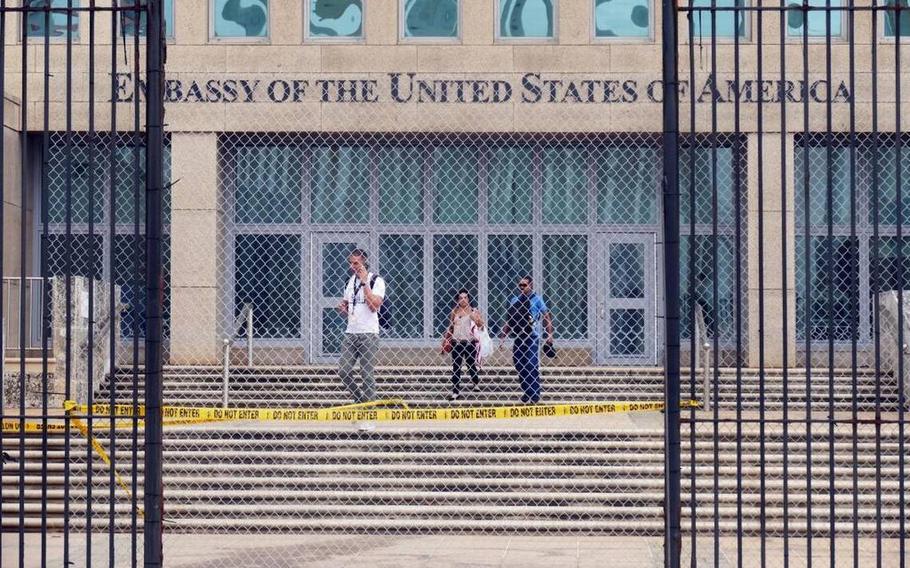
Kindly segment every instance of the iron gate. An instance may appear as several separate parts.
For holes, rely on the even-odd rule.
[[[0,272],[4,275],[2,416],[4,565],[51,564],[161,565],[164,522],[163,371],[170,362],[173,400],[201,407],[294,407],[301,393],[331,405],[344,393],[319,364],[336,362],[343,336],[335,300],[350,252],[363,247],[400,289],[396,302],[414,312],[398,319],[385,344],[385,384],[436,397],[423,383],[448,384],[434,353],[460,282],[489,314],[504,319],[513,285],[542,281],[554,309],[564,367],[545,368],[559,402],[584,404],[611,396],[608,372],[589,366],[664,364],[663,528],[656,528],[653,497],[612,495],[604,458],[628,441],[622,431],[390,431],[382,438],[312,429],[176,430],[170,444],[219,468],[242,463],[263,488],[292,488],[303,495],[241,519],[245,500],[258,498],[228,474],[175,480],[175,532],[330,532],[380,535],[475,534],[473,514],[484,515],[493,534],[663,536],[666,566],[906,565],[906,286],[905,186],[910,178],[910,130],[902,110],[910,10],[902,1],[860,5],[833,0],[771,3],[722,0],[661,3],[663,81],[648,85],[648,96],[664,105],[661,135],[585,129],[590,117],[564,112],[574,131],[554,121],[551,132],[499,132],[479,114],[447,133],[428,132],[417,113],[380,132],[320,131],[306,111],[288,120],[251,110],[264,133],[185,128],[173,139],[165,134],[164,85],[165,3],[155,0],[0,2],[1,124]],[[220,221],[210,240],[171,242],[170,148],[183,174],[210,173],[210,209]],[[213,254],[209,304],[170,294],[171,257],[186,264],[195,245]],[[653,465],[640,447],[620,463],[629,483],[654,488]],[[412,473],[447,467],[469,473],[491,465],[507,474],[442,483]],[[492,406],[514,403],[504,358],[489,371],[497,389],[483,395]],[[523,32],[522,3],[504,1],[496,41]],[[371,468],[393,473],[411,467],[400,487],[374,487]],[[381,494],[359,511],[338,492],[365,489]],[[347,465],[361,477],[295,480],[296,471],[334,473]],[[300,86],[278,79],[269,97],[303,98]],[[308,41],[328,27],[315,8],[304,17]],[[288,471],[276,480],[255,473],[279,463]],[[458,498],[494,498],[493,513]],[[425,524],[412,519],[437,505],[442,512]],[[464,96],[432,91],[432,80],[414,97]],[[339,99],[372,96],[363,91],[337,89]],[[512,468],[511,447],[531,457]],[[491,79],[489,98],[504,96],[501,83]],[[252,453],[249,462],[227,456],[239,448]],[[171,473],[199,467],[174,460]],[[217,104],[232,104],[222,83]],[[171,321],[171,305],[179,305],[183,320]],[[497,495],[498,484],[521,489]]]
[[[907,8],[903,2],[806,1],[781,3],[695,0],[687,5],[664,2],[664,84],[680,96],[664,98],[664,170],[668,404],[667,565],[900,566],[906,566],[906,342],[904,217],[906,213],[907,121],[904,115]],[[746,336],[736,324],[734,384],[719,380],[722,363],[714,319],[700,337],[696,330],[704,302],[717,302],[717,264],[724,239],[717,230],[732,206],[734,252],[751,256],[747,270],[737,261],[735,321],[756,317],[758,325]],[[680,194],[679,161],[691,158],[699,135],[709,139],[712,183],[704,196]],[[706,298],[698,278],[696,243],[677,240],[680,207],[705,212],[710,294]],[[682,366],[682,375],[703,376],[708,407],[683,411],[676,428],[678,399],[695,397],[698,383],[679,383],[679,315],[688,322],[689,353],[703,353]],[[726,187],[717,180],[720,135],[746,139],[733,153],[749,153],[749,171]],[[742,402],[751,395],[759,398],[757,409]],[[695,234],[697,213],[689,216],[690,234]],[[735,404],[720,404],[725,388]]]
[[[164,46],[161,2],[125,1],[91,2],[3,2],[0,6],[0,59],[3,63],[0,156],[4,168],[0,178],[0,224],[3,241],[0,264],[9,293],[0,307],[3,324],[2,452],[3,456],[3,565],[135,565],[161,566],[161,482],[162,236],[163,78]],[[132,368],[133,395],[96,399],[97,388],[121,364]],[[128,70],[143,78],[147,103],[119,104],[118,70]],[[119,414],[92,405],[123,405]],[[140,380],[145,384],[145,398],[139,396]]]

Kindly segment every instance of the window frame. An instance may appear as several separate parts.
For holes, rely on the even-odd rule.
[[[219,37],[216,33],[216,5],[219,0],[207,0],[208,20],[208,39],[210,43],[225,43],[248,44],[267,44],[271,43],[271,34],[272,30],[271,15],[271,4],[268,4],[267,12],[266,33],[264,36],[258,36],[254,37],[246,36],[239,36]]]
[[[79,46],[82,42],[82,33],[80,18],[80,13],[74,9],[81,7],[81,0],[73,0],[73,10],[74,8],[73,20],[77,27],[74,37],[70,32],[61,37],[49,36],[48,41],[52,44],[66,44],[69,37],[73,38],[71,43]],[[37,45],[43,45],[45,36],[44,34],[38,35],[23,35],[23,19],[27,19],[28,15],[25,11],[20,14],[18,30],[16,33],[20,44],[25,42],[25,37],[28,37],[28,44]],[[53,10],[67,10],[66,5],[56,8],[53,7],[54,0],[50,0],[51,4],[51,21],[53,21]],[[21,0],[20,6],[24,7],[32,0]],[[63,0],[64,4],[67,0]]]
[[[312,2],[315,0],[306,0],[302,3],[303,7],[303,41],[322,44],[349,44],[358,45],[366,43],[367,33],[366,24],[368,15],[366,3],[367,4],[366,0],[361,0],[361,16],[362,20],[361,27],[362,32],[360,37],[344,36],[325,37],[319,36],[312,36],[310,33],[310,17]]]
[[[500,20],[502,4],[503,0],[496,0],[494,7],[494,16],[493,20],[494,32],[494,43],[519,44],[559,44],[559,0],[552,0],[553,4],[553,35],[549,37],[540,36],[524,37],[501,36]]]
[[[752,19],[751,14],[748,10],[744,10],[744,19],[743,32],[739,37],[739,43],[751,43],[753,35],[752,32]],[[703,35],[694,31],[695,20],[694,15],[699,12],[693,10],[689,12],[693,15],[692,24],[693,28],[692,35],[694,41],[711,42],[711,34]],[[735,34],[729,36],[717,34],[716,39],[717,44],[733,44],[737,42]],[[750,6],[750,0],[732,0],[735,2],[741,2],[744,8]],[[686,38],[684,41],[688,42],[689,32],[684,28],[684,33],[680,35]],[[689,0],[689,7],[693,8],[696,0]],[[709,8],[710,6],[700,7],[703,8]],[[710,17],[710,12],[705,13]],[[711,0],[708,0],[709,5]]]
[[[176,5],[178,0],[172,0],[171,5],[172,26],[169,30],[166,25],[167,19],[165,13],[165,41],[170,44],[176,43]],[[140,43],[146,42],[147,32],[139,35],[139,39]],[[122,16],[118,25],[118,34],[122,29]],[[133,36],[131,33],[126,35],[127,40],[131,40]]]
[[[591,6],[591,43],[607,43],[611,44],[622,43],[640,44],[651,43],[655,42],[655,34],[656,18],[654,12],[654,0],[646,0],[649,12],[648,19],[648,32],[646,36],[637,37],[633,36],[597,36],[596,0],[590,0]]]
[[[832,0],[832,13],[839,10],[841,14],[840,32],[831,35],[832,42],[846,42],[849,38],[846,23],[846,17],[849,13],[842,0],[838,0],[839,6],[835,7]],[[785,36],[786,43],[801,43],[803,39],[802,31],[797,35],[791,35],[789,25],[785,24],[786,29]],[[808,35],[808,43],[826,43],[827,39],[827,35]],[[820,8],[824,8],[823,4]],[[821,13],[824,13],[822,9]]]
[[[881,30],[879,39],[883,42],[888,43],[894,43],[898,35],[902,38],[905,38],[901,41],[906,41],[910,40],[910,29],[907,34],[895,34],[894,36],[890,36],[886,35],[886,29],[887,17],[889,12],[885,9],[880,9],[881,15]],[[880,0],[876,5],[887,9],[887,0]],[[897,23],[897,31],[900,32],[900,22],[898,18]],[[910,6],[901,9],[910,13]]]
[[[405,7],[407,0],[397,0],[399,8],[398,13],[398,37],[399,43],[410,44],[444,44],[449,45],[462,43],[463,23],[463,4],[464,0],[455,0],[457,4],[457,31],[456,35],[451,37],[439,36],[430,36],[412,37],[406,36]]]

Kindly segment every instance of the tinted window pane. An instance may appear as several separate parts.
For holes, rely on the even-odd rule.
[[[121,30],[118,32],[130,37],[136,33],[136,13],[131,11],[125,11],[121,13]],[[165,19],[165,36],[170,38],[174,36],[174,0],[164,0],[163,6]],[[147,31],[147,13],[143,11],[139,15],[139,36],[145,36]],[[138,4],[143,5],[148,3],[144,0],[138,2],[135,0],[120,0],[119,5],[127,8],[132,7]]]
[[[587,195],[588,181],[586,153],[582,147],[551,147],[543,150],[543,222],[550,224],[585,224],[587,220]]]
[[[597,158],[597,199],[598,219],[599,223],[618,224],[656,224],[656,197],[660,189],[660,163],[657,149],[645,147],[604,148]]]
[[[144,235],[140,235],[138,240],[132,235],[117,235],[114,242],[115,248],[114,258],[113,279],[120,288],[120,301],[126,308],[121,312],[120,331],[121,337],[132,337],[137,330],[139,337],[145,337],[146,323],[146,289],[144,280],[145,268],[145,242]],[[163,263],[164,285],[163,305],[164,317],[163,322],[165,337],[169,337],[171,304],[170,291],[170,239],[166,236],[163,242]],[[136,279],[137,269],[139,281],[138,285]]]
[[[899,24],[900,36],[905,37],[910,36],[910,6],[910,0],[900,0],[900,5],[904,8],[901,13]],[[885,37],[896,37],[898,29],[896,11],[885,12],[884,21],[884,31]],[[888,6],[897,6],[897,0],[885,0],[884,4]]]
[[[221,38],[246,38],[267,37],[269,32],[269,0],[214,0],[214,36]]]
[[[423,219],[423,153],[420,147],[408,146],[397,147],[393,146],[383,146],[378,151],[379,169],[379,190],[380,222],[387,224],[420,224]]]
[[[44,38],[46,34],[51,38],[65,39],[68,31],[75,42],[79,39],[79,12],[73,12],[71,18],[66,13],[54,12],[49,15],[49,27],[46,31],[47,15],[44,13],[29,13],[27,17],[27,36]],[[46,8],[49,0],[25,0],[28,6],[34,8]],[[50,7],[55,8],[68,8],[68,0],[51,0]],[[80,7],[80,0],[72,0],[72,7],[76,8]]]
[[[614,243],[609,245],[610,293],[610,298],[645,298],[645,245],[640,243]]]
[[[570,339],[587,339],[588,315],[587,237],[583,235],[544,235],[543,240],[543,285],[545,289],[537,288],[538,292],[542,292],[553,317],[556,337]]]
[[[691,325],[690,317],[691,301],[702,307],[709,337],[713,337],[713,327],[716,321],[719,338],[722,342],[732,341],[735,337],[735,307],[736,303],[735,290],[735,250],[733,237],[719,236],[717,240],[717,264],[718,268],[717,281],[717,310],[714,309],[713,275],[713,238],[709,236],[694,236],[695,274],[694,287],[690,289],[689,262],[692,244],[691,236],[682,236],[680,244],[680,273],[682,332],[683,337],[690,337]]]
[[[97,279],[102,275],[104,262],[102,246],[102,237],[96,234],[90,239],[88,234],[72,234],[69,239],[63,234],[52,234],[47,236],[47,249],[48,275],[55,276],[69,274],[73,276],[88,276],[92,273]]]
[[[334,37],[359,38],[363,37],[363,0],[309,0],[310,8],[308,33],[310,37]]]
[[[733,11],[717,11],[713,17],[716,25],[716,38],[733,38],[736,29]],[[694,31],[696,37],[708,38],[712,37],[712,13],[706,10],[692,12]],[[714,6],[728,8],[736,6],[744,6],[744,0],[716,0]],[[739,35],[743,38],[746,34],[745,12],[739,12],[735,14],[739,21]],[[692,7],[710,8],[712,4],[712,0],[692,0]]]
[[[295,146],[243,146],[234,149],[234,165],[229,171],[235,176],[234,190],[235,196],[234,215],[237,223],[299,223],[301,216],[301,162],[300,149]]]
[[[313,223],[363,223],[369,220],[369,155],[368,148],[364,146],[313,147],[310,172],[312,219]]]
[[[640,356],[645,354],[645,315],[643,309],[611,309],[609,314],[610,322],[610,355],[615,356]]]
[[[796,148],[795,159],[795,193],[794,197],[797,207],[797,215],[801,223],[805,218],[804,213],[807,206],[810,214],[810,223],[814,225],[826,225],[828,221],[828,211],[830,206],[832,222],[836,225],[844,225],[850,223],[850,150],[845,147],[831,148],[830,167],[829,171],[828,153],[825,147],[812,146],[808,149],[809,171],[808,198],[810,203],[806,204],[805,164],[805,150],[802,146]],[[828,203],[829,173],[830,173],[831,204]]]
[[[136,219],[135,213],[135,207],[138,201],[138,217],[139,223],[145,223],[145,201],[144,197],[145,177],[145,146],[136,149],[129,145],[119,145],[115,153],[116,157],[116,218],[119,223],[134,223]],[[171,193],[169,185],[171,178],[171,157],[170,146],[166,145],[164,149],[164,182],[165,186],[163,195],[164,207],[164,224],[170,223],[170,205]],[[134,181],[137,154],[138,156],[138,197]]]
[[[829,265],[829,245],[827,237],[811,237],[809,241],[809,297],[806,288],[806,238],[797,236],[795,243],[796,271],[796,283],[795,290],[797,299],[796,314],[798,339],[806,339],[807,330],[813,340],[828,339],[829,318],[833,320],[834,340],[849,340],[858,323],[856,302],[859,295],[859,259],[857,241],[846,237],[835,237],[831,243],[831,264]],[[829,284],[832,288],[833,303],[828,300]],[[833,268],[833,282],[829,276],[829,268]],[[807,302],[809,310],[808,321],[806,317]]]
[[[424,243],[422,235],[381,235],[379,243],[379,255],[380,271],[389,284],[389,296],[392,318],[392,328],[389,332],[389,337],[400,338],[419,338],[424,336],[423,322],[424,310]]]
[[[254,333],[257,338],[300,338],[300,304],[301,300],[300,267],[300,240],[298,236],[280,235],[238,235],[235,244],[234,318],[238,315],[245,304],[250,303],[254,306]]]
[[[458,37],[458,0],[404,0],[404,11],[403,16],[405,37]]]
[[[547,38],[554,37],[554,8],[555,0],[499,0],[499,36],[506,38],[521,38],[528,37]]]
[[[488,170],[488,210],[489,222],[495,224],[522,224],[531,223],[533,219],[533,150],[527,147],[517,146],[498,146],[491,149]]]
[[[892,139],[887,143],[879,146],[879,156],[877,163],[873,163],[872,148],[866,147],[864,152],[870,168],[875,167],[878,172],[879,210],[879,225],[896,225],[898,220],[897,185],[896,156],[895,147]],[[901,145],[900,152],[900,168],[902,215],[902,224],[906,227],[910,222],[910,148]],[[872,177],[870,175],[868,192],[870,196],[870,205],[872,201]],[[869,219],[870,224],[875,220],[870,206]]]
[[[469,146],[446,146],[436,148],[433,153],[433,165],[434,169],[433,184],[434,208],[434,222],[445,224],[477,223],[478,191],[477,149]]]
[[[788,6],[787,19],[788,35],[796,37],[802,37],[804,33],[803,27],[804,23],[804,14],[801,9],[802,3],[790,2]],[[823,37],[827,35],[827,14],[823,11],[809,11],[808,16],[808,37]],[[830,19],[831,36],[841,36],[841,11],[832,9]],[[826,8],[828,1],[835,9],[841,5],[839,0],[810,0],[808,4],[814,7]]]
[[[596,37],[648,37],[650,32],[650,11],[649,0],[596,0],[594,21],[595,27]]]
[[[712,204],[715,175],[717,186],[717,215],[720,223],[732,223],[734,219],[734,189],[733,150],[728,147],[719,147],[715,149],[707,148],[696,148],[695,153],[695,222],[701,224],[708,224],[712,222],[713,208]],[[682,223],[690,223],[690,164],[690,149],[680,148],[680,202]],[[741,178],[741,183],[745,184],[745,179]]]
[[[517,284],[519,279],[532,273],[533,252],[531,235],[489,235],[488,240],[488,268],[487,272],[488,284],[488,319],[491,335],[498,334],[502,324],[505,320],[510,299],[518,293]]]
[[[90,208],[96,224],[106,217],[105,186],[108,178],[109,164],[106,153],[99,149],[95,151],[93,161],[93,176],[90,172],[90,158],[88,150],[85,146],[74,144],[68,153],[62,138],[58,143],[51,144],[48,154],[48,202],[49,222],[54,223],[66,223],[68,210],[71,223],[88,223]],[[89,185],[91,176],[94,187],[92,193],[93,199],[90,199]]]
[[[462,288],[467,289],[473,299],[477,297],[478,279],[478,238],[473,235],[435,235],[433,239],[433,296],[434,300],[433,325],[434,336],[438,337],[448,326],[449,316],[454,306],[455,293]]]

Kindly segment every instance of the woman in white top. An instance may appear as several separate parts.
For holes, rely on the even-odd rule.
[[[471,379],[471,389],[477,388],[479,381],[477,362],[478,344],[473,332],[473,328],[483,329],[485,324],[480,311],[471,306],[469,292],[465,289],[460,289],[456,295],[456,305],[450,315],[450,323],[443,337],[442,352],[451,351],[453,364],[452,385],[452,392],[448,398],[453,401],[460,398],[461,368],[466,362]]]

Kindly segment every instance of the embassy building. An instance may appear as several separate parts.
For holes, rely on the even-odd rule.
[[[653,366],[662,362],[661,104],[663,97],[659,6],[649,0],[165,0],[167,40],[166,68],[166,356],[170,364],[216,364],[229,337],[238,357],[245,353],[245,313],[250,306],[256,363],[308,365],[334,362],[345,323],[335,309],[348,275],[347,253],[355,247],[369,251],[372,268],[387,278],[393,325],[383,333],[381,356],[387,364],[441,364],[437,349],[457,290],[466,287],[497,333],[519,277],[529,274],[551,309],[560,356],[552,365]],[[684,351],[688,349],[696,306],[723,353],[723,364],[732,364],[739,343],[745,365],[757,365],[759,340],[764,333],[767,366],[800,364],[808,344],[848,355],[852,337],[866,350],[871,343],[873,210],[877,216],[882,290],[896,286],[899,255],[896,158],[899,153],[905,193],[910,187],[910,151],[895,152],[895,131],[910,131],[906,112],[896,124],[894,46],[898,28],[910,33],[910,21],[868,12],[851,22],[836,11],[830,15],[832,71],[827,70],[825,13],[801,17],[720,12],[680,20],[681,263]],[[145,163],[142,143],[109,130],[128,132],[143,113],[144,21],[122,16],[116,41],[107,22],[96,27],[96,68],[89,69],[89,16],[63,12],[6,17],[4,276],[17,278],[24,245],[27,275],[40,277],[43,221],[47,220],[47,272],[103,275],[118,283],[123,310],[118,330],[126,346],[142,329],[142,292],[131,277],[137,243],[132,223],[145,215],[132,174]],[[854,78],[845,67],[851,37],[863,55],[880,43],[880,71],[866,55],[857,58]],[[45,33],[49,33],[49,100],[42,100]],[[21,105],[23,52],[28,64],[29,105]],[[19,198],[20,163],[26,163],[27,200]],[[91,135],[104,142],[103,160],[88,150]],[[803,34],[809,38],[808,69],[803,64]],[[761,284],[764,330],[757,317]],[[41,135],[46,119],[52,132],[46,144]],[[62,135],[69,119],[76,134]],[[66,73],[70,43],[73,73]]]

